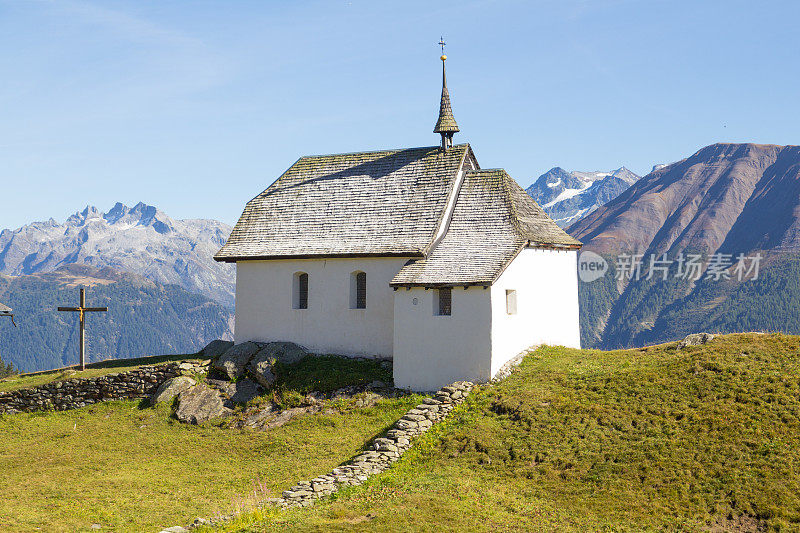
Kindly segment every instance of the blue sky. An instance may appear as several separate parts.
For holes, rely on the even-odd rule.
[[[623,165],[643,175],[655,164],[680,160],[706,145],[722,141],[799,144],[800,39],[797,33],[800,2],[609,0],[422,2],[331,1],[323,2],[213,1],[44,1],[0,0],[0,133],[0,229],[52,217],[60,221],[89,203],[107,211],[116,201],[153,203],[175,218],[216,218],[233,224],[247,201],[266,187],[301,155],[431,145],[440,89],[439,35],[445,35],[449,85],[455,116],[462,131],[454,140],[471,143],[482,167],[505,167],[524,187],[554,165],[573,170],[609,170]]]

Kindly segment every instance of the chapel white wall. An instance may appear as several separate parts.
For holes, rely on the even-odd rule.
[[[391,357],[393,352],[394,306],[392,289],[388,284],[406,262],[408,258],[335,258],[331,259],[313,259],[254,261],[237,262],[235,328],[235,342],[256,341],[288,341],[297,343],[316,353],[330,353],[354,356]],[[350,273],[361,270],[367,274],[367,309],[350,309]],[[293,309],[292,282],[295,272],[306,272],[309,276],[308,309]]]
[[[441,386],[460,380],[485,381],[490,378],[490,338],[491,306],[490,289],[456,287],[452,289],[452,314],[448,316],[436,316],[434,312],[435,289],[426,290],[417,287],[409,289],[400,288],[395,292],[394,303],[394,356],[393,367],[395,386],[420,391],[438,390]]]
[[[516,257],[491,287],[491,375],[495,374],[506,362],[530,346],[540,343],[580,348],[577,260],[577,250],[562,251],[526,248]],[[506,308],[506,290],[517,290],[517,314],[509,315]]]

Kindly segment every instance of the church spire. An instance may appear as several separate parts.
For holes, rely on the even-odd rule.
[[[443,76],[442,91],[441,95],[439,115],[438,120],[434,129],[434,133],[440,133],[442,140],[442,150],[452,147],[452,137],[459,129],[453,115],[450,101],[449,92],[446,83],[446,78],[445,63],[447,56],[442,53],[440,59],[442,60]],[[438,44],[442,47],[443,52],[445,43],[442,38]]]

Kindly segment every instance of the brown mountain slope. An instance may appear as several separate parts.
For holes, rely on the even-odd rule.
[[[661,252],[686,249],[700,250],[712,253],[718,250],[733,253],[769,250],[800,251],[800,146],[787,146],[744,144],[715,144],[702,149],[688,158],[653,172],[646,176],[620,196],[569,228],[571,234],[586,243],[587,248],[603,253],[628,252]]]
[[[610,262],[606,277],[580,286],[582,340],[584,347],[599,346],[607,348],[638,345],[671,340],[702,329],[723,332],[764,330],[800,333],[800,322],[795,311],[800,303],[800,147],[750,144],[716,144],[704,148],[689,157],[648,174],[620,196],[569,228],[568,232],[585,243],[584,249],[598,252]],[[730,279],[715,277],[710,269],[697,279],[681,276],[677,259],[682,252],[703,254],[704,270],[715,253],[762,257],[758,279],[734,277],[735,270],[729,270]],[[615,269],[624,265],[620,253],[644,254],[640,277],[630,274],[615,280]],[[667,279],[662,279],[657,271],[651,280],[646,279],[649,259],[664,253],[672,261]]]

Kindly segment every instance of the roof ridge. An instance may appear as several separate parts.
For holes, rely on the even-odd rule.
[[[308,158],[313,158],[364,154],[395,153],[405,151],[429,149],[431,150],[440,149],[440,145],[434,145],[432,146],[406,147],[407,148],[392,148],[372,150],[357,151],[325,154],[308,154],[299,157],[297,161]],[[451,147],[452,149],[459,148],[470,147],[469,143],[461,143],[463,144],[458,144]]]
[[[462,155],[453,180],[450,191],[448,193],[448,199],[442,211],[437,225],[434,229],[429,242],[424,251],[425,256],[429,255],[435,248],[446,236],[455,213],[456,206],[459,200],[462,188],[468,172],[463,168],[471,148],[467,143],[467,148]]]

